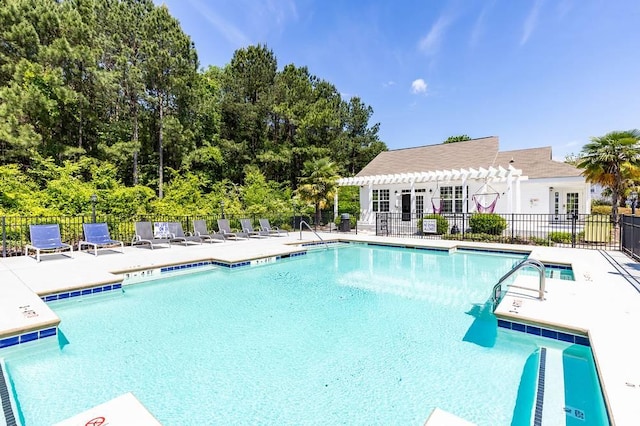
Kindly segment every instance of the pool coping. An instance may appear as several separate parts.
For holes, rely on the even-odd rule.
[[[574,252],[579,249],[553,248],[530,246],[519,246],[439,240],[408,240],[399,238],[358,235],[322,234],[325,239],[338,242],[356,242],[419,249],[429,249],[453,252],[461,250],[505,252],[523,254],[554,264],[572,264],[577,281],[594,281],[588,278],[585,270],[592,268],[589,272],[594,276],[599,266],[591,265],[581,257],[594,257],[595,251],[580,250],[581,256]],[[180,247],[169,250],[148,250],[130,247],[125,256],[117,255],[129,263],[124,267],[108,266],[107,271],[115,271],[114,280],[106,280],[112,283],[117,282],[121,273],[125,271],[134,271],[152,267],[176,266],[188,259],[216,259],[231,264],[242,261],[260,259],[282,253],[302,252],[302,243],[313,243],[315,239],[306,232],[307,239],[301,240],[278,236],[278,248],[251,254],[251,247],[257,246],[260,241],[277,241],[273,239],[252,240],[253,243],[234,242],[212,245],[211,250],[228,250],[228,247],[241,248],[240,252],[228,253],[217,255],[194,256],[198,246]],[[623,393],[618,389],[614,392],[610,392],[611,388],[619,388],[620,375],[615,366],[619,365],[610,345],[624,345],[623,338],[616,339],[614,335],[601,330],[594,334],[588,325],[583,322],[584,318],[578,318],[578,321],[550,321],[548,326],[561,327],[588,337],[594,356],[608,413],[614,425],[617,421],[624,425],[624,419],[636,419],[640,410],[625,409],[623,401],[630,398],[629,388]],[[75,260],[58,260],[27,264],[25,267],[37,270],[49,270],[48,265],[65,270],[85,254],[77,254]],[[17,278],[18,284],[29,288],[29,282],[20,279],[20,270],[23,265],[16,267],[4,259],[0,259],[0,274],[4,271],[11,271]],[[521,313],[511,318],[534,324],[544,324],[546,320],[544,315],[525,315]],[[138,254],[145,252],[144,259],[136,259],[137,263],[128,261],[127,256],[132,252]],[[605,275],[611,273],[602,266],[601,275],[594,282],[598,283],[612,277]],[[0,320],[0,336],[7,336],[7,332],[17,332],[19,328],[3,328]],[[93,263],[102,259],[112,260],[112,256],[101,256],[81,260]],[[173,256],[188,254],[179,259],[155,258],[169,253]],[[77,285],[67,286],[59,285],[58,290],[84,288]],[[631,382],[640,388],[640,370]],[[56,289],[40,291],[41,295],[52,294]],[[87,277],[84,282],[89,286],[95,284]],[[634,316],[640,318],[640,310],[636,310],[634,305]],[[35,327],[31,325],[24,331],[33,332]],[[613,386],[608,379],[611,376],[615,376]],[[39,299],[40,295],[36,290],[31,290]],[[607,344],[601,344],[600,340],[607,340]],[[634,398],[638,397],[637,393],[630,395]],[[17,259],[16,264],[25,264]],[[581,263],[581,267],[576,267],[576,262]]]

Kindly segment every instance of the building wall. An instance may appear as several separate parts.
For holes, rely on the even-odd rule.
[[[543,179],[524,180],[520,182],[520,202],[518,207],[516,197],[516,182],[512,182],[511,197],[507,182],[495,183],[485,186],[484,182],[468,181],[468,200],[463,202],[463,212],[473,212],[477,211],[473,196],[479,198],[482,205],[489,205],[495,197],[494,193],[500,194],[493,212],[503,214],[511,213],[534,214],[553,214],[555,210],[555,197],[558,192],[558,214],[566,214],[568,193],[572,199],[573,194],[578,194],[578,213],[590,213],[590,186],[581,178]],[[416,183],[415,190],[425,188],[425,192],[414,194],[424,196],[424,214],[433,212],[432,203],[433,198],[437,208],[439,204],[437,198],[441,188],[448,186],[461,186],[462,181],[438,184],[434,182]],[[402,190],[411,190],[411,184],[405,184],[382,184],[372,185],[371,189],[388,189],[390,194],[389,204],[391,213],[402,213]],[[360,186],[361,222],[373,224],[375,220],[375,213],[370,210],[370,186]],[[414,213],[415,202],[412,202],[412,213]]]

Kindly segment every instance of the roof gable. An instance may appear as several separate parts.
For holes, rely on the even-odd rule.
[[[499,167],[507,168],[511,165],[530,178],[559,177],[573,177],[581,175],[581,171],[572,165],[552,160],[552,152],[551,147],[546,147],[499,152],[499,146],[498,137],[492,136],[468,141],[393,150],[381,152],[355,176],[357,177],[434,171],[440,170]]]

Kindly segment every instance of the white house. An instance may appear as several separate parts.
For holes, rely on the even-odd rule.
[[[479,211],[499,213],[548,214],[551,221],[560,220],[573,213],[590,213],[591,196],[590,185],[581,174],[581,170],[571,165],[553,160],[551,147],[547,147],[506,151],[500,151],[498,137],[493,136],[460,142],[386,151],[381,153],[354,177],[339,179],[339,186],[360,186],[360,225],[374,225],[376,212],[402,213],[402,219],[418,218],[427,213],[470,213]]]

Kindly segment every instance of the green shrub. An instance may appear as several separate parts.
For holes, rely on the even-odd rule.
[[[591,212],[592,214],[597,215],[610,215],[612,211],[612,207],[609,205],[592,205]]]
[[[448,227],[448,223],[447,219],[443,216],[439,214],[429,214],[418,220],[417,225],[418,229],[418,233],[422,233],[423,225],[423,219],[436,219],[436,226],[437,234],[442,235],[447,233]]]
[[[552,246],[552,241],[548,239],[536,237],[531,236],[530,239],[531,244],[541,246]]]
[[[592,210],[594,206],[607,206],[611,207],[611,201],[606,199],[593,199],[591,200]]]
[[[469,220],[469,224],[472,233],[496,235],[500,235],[507,227],[507,221],[497,214],[491,213],[477,213],[472,215]]]
[[[554,242],[555,243],[560,243],[567,244],[571,243],[572,234],[569,232],[562,232],[556,231],[558,232],[550,232],[548,236],[549,240]]]

